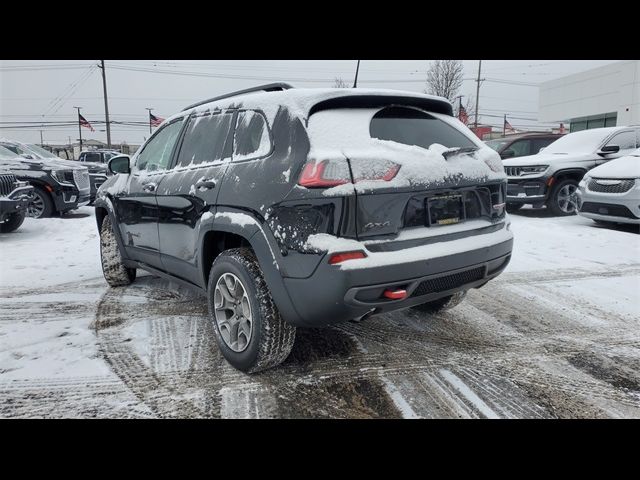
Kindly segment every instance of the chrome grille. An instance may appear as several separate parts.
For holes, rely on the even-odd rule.
[[[13,191],[15,187],[14,182],[16,181],[16,177],[11,174],[4,174],[0,176],[0,196],[6,196]]]
[[[521,171],[521,167],[504,167],[505,172],[508,177],[516,177],[520,176]]]
[[[90,187],[88,170],[84,169],[85,170],[79,169],[73,170],[74,181],[79,191],[88,191]]]
[[[606,193],[624,193],[630,190],[634,186],[635,180],[629,179],[606,179],[590,178],[588,185],[588,190],[593,192]]]

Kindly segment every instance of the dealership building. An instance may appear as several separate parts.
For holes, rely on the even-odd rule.
[[[616,62],[608,65],[542,83],[539,94],[539,121],[545,123],[568,123],[570,132],[594,128],[640,124],[640,60]]]

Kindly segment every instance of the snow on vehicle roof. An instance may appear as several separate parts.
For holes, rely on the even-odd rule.
[[[617,131],[621,131],[624,127],[608,127],[606,128],[599,128],[579,131],[568,134],[560,138],[544,149],[544,154],[557,154],[580,153],[591,153],[595,151],[608,136]]]
[[[446,98],[421,93],[388,89],[361,89],[311,88],[293,88],[288,90],[271,92],[253,92],[206,103],[178,113],[168,118],[165,123],[193,112],[203,112],[215,109],[236,108],[240,106],[259,109],[265,112],[270,123],[274,118],[280,106],[287,107],[291,115],[306,119],[313,107],[323,101],[340,98],[376,96],[383,97],[408,97],[413,99],[433,102],[433,104],[450,111],[451,105]]]

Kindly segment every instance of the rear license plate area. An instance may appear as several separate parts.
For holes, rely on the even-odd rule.
[[[438,226],[454,224],[464,221],[464,207],[462,195],[444,195],[427,199],[427,224],[430,226]]]

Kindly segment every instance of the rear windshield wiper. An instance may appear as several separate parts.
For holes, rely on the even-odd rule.
[[[477,151],[481,148],[479,147],[464,147],[462,148],[458,147],[454,147],[456,148],[451,148],[443,152],[442,154],[444,158],[447,158],[454,155],[457,155],[465,153],[469,153]]]

